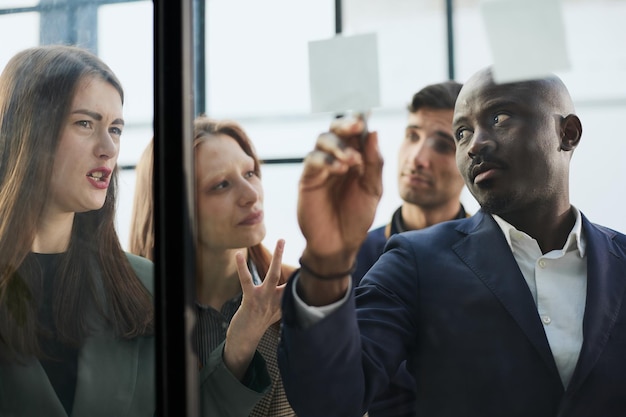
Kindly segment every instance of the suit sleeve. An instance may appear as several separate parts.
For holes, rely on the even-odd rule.
[[[386,386],[414,342],[417,292],[416,267],[407,239],[394,236],[389,242],[386,251],[365,276],[360,287],[354,290],[349,300],[332,313],[310,327],[303,328],[298,321],[291,287],[286,288],[283,303],[283,332],[279,349],[279,363],[286,392],[290,402],[299,417],[314,417],[338,415],[359,417],[363,415],[376,393]],[[293,285],[292,279],[288,285]]]
[[[208,363],[200,372],[200,394],[201,416],[206,417],[216,416],[225,417],[247,417],[255,405],[265,394],[271,385],[271,379],[267,370],[265,361],[260,354],[256,352],[243,380],[239,381],[224,364],[222,354],[225,343],[221,343],[211,354]]]

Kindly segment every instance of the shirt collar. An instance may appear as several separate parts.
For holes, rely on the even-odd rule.
[[[386,226],[385,233],[387,239],[392,235],[410,230],[406,226],[404,220],[402,216],[402,206],[401,206],[393,213],[391,222]],[[454,218],[449,220],[462,219],[468,217],[463,205],[461,203],[459,210]]]
[[[563,252],[568,252],[577,249],[581,258],[585,256],[586,248],[586,241],[582,232],[582,219],[580,211],[576,207],[571,206],[575,214],[575,224],[570,232],[563,248]],[[516,235],[519,236],[521,235],[529,237],[526,233],[520,231],[500,217],[494,214],[491,214],[503,233],[511,250],[513,251],[512,239],[517,239]]]

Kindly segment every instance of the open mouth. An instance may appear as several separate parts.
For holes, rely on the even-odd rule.
[[[108,180],[109,174],[102,171],[95,171],[87,174],[87,176],[91,178],[96,181],[103,182]]]
[[[87,180],[94,186],[99,189],[104,189],[108,188],[112,171],[106,167],[99,167],[90,171],[86,174]]]

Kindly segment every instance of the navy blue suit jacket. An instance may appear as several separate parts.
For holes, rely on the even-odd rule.
[[[479,212],[471,218],[443,223],[426,229],[394,235],[389,241],[385,252],[365,277],[348,302],[323,320],[306,329],[300,328],[296,321],[291,279],[283,301],[283,332],[279,354],[279,363],[288,397],[299,417],[361,416],[375,394],[386,385],[404,358],[417,383],[417,415],[422,416],[485,417],[626,416],[626,235],[592,224],[583,215],[583,229],[587,242],[587,296],[583,324],[584,339],[578,363],[568,389],[564,389],[532,296],[501,230],[490,215]]]

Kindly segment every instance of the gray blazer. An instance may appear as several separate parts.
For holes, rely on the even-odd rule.
[[[94,331],[79,352],[77,382],[72,417],[153,417],[155,410],[155,357],[153,337],[139,337],[132,340],[121,340],[115,336],[112,330],[95,311],[87,313]],[[25,364],[0,364],[0,417],[68,417],[43,368],[37,358]],[[240,383],[222,364],[221,354],[214,357],[201,377],[201,396],[202,416],[222,416],[219,410],[229,410],[229,416],[247,416],[269,386],[269,381],[249,388]],[[127,253],[128,259],[139,277],[149,291],[153,292],[153,264],[149,260]],[[257,354],[252,366],[262,382],[269,380],[263,359]],[[228,395],[217,395],[219,387],[228,387]],[[97,292],[104,294],[100,287]]]

